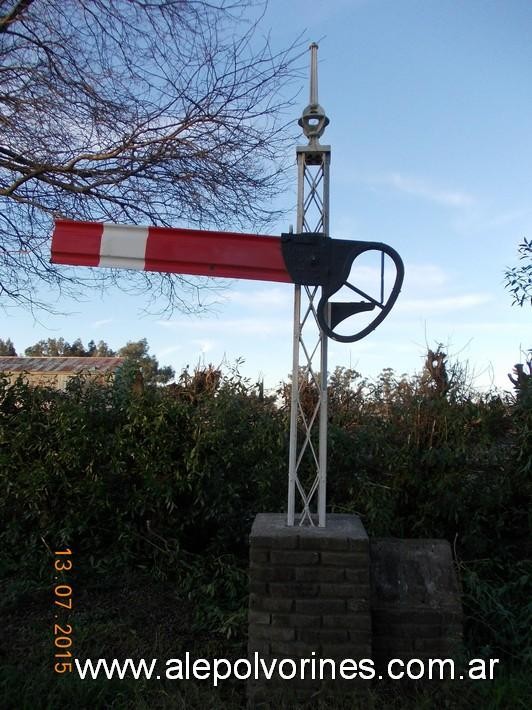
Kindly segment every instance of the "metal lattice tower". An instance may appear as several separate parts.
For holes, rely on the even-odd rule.
[[[315,525],[316,513],[319,527],[326,527],[327,428],[327,339],[318,324],[316,311],[320,287],[296,286],[294,294],[293,356],[290,432],[288,503],[287,525]],[[308,145],[296,147],[298,174],[297,221],[296,234],[317,233],[329,237],[329,185],[330,147],[318,143],[329,121],[318,101],[317,60],[318,44],[312,43],[311,48],[310,101],[298,122],[308,140]],[[296,512],[296,498],[300,504],[300,514]]]

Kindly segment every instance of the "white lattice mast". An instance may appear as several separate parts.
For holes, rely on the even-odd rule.
[[[315,525],[316,516],[320,527],[326,527],[327,428],[327,338],[320,329],[316,313],[320,287],[296,286],[294,296],[293,358],[290,433],[288,500],[287,525]],[[308,145],[296,147],[298,171],[297,234],[312,233],[329,236],[329,185],[330,147],[322,145],[318,142],[329,122],[318,100],[317,59],[318,44],[311,44],[310,101],[298,122],[308,140]]]

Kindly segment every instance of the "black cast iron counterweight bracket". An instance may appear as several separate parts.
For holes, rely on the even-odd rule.
[[[339,342],[354,342],[363,338],[376,328],[391,310],[400,292],[404,276],[404,265],[398,253],[388,245],[378,242],[350,241],[327,238],[323,234],[309,233],[298,234],[286,233],[281,235],[282,252],[286,268],[295,284],[322,286],[322,291],[317,310],[317,316],[320,327],[327,336]],[[350,283],[348,279],[355,260],[361,255],[369,252],[376,252],[380,254],[380,293],[378,298],[374,298],[363,291],[355,284]],[[376,316],[367,326],[349,335],[343,335],[335,331],[336,327],[349,317],[376,309]],[[384,296],[384,262],[385,255],[390,258],[395,267],[395,278],[393,286],[387,297]],[[364,299],[360,301],[351,301],[331,302],[331,297],[344,286],[345,286]]]

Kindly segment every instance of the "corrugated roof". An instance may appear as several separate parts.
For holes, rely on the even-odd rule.
[[[124,358],[120,357],[34,357],[0,356],[0,372],[48,372],[52,373],[69,372],[78,373],[84,371],[110,372],[115,370],[124,362]]]

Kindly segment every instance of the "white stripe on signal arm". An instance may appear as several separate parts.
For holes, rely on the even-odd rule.
[[[126,268],[140,270],[144,270],[146,246],[149,231],[149,227],[117,225],[104,223],[101,242],[99,267],[107,267]]]

